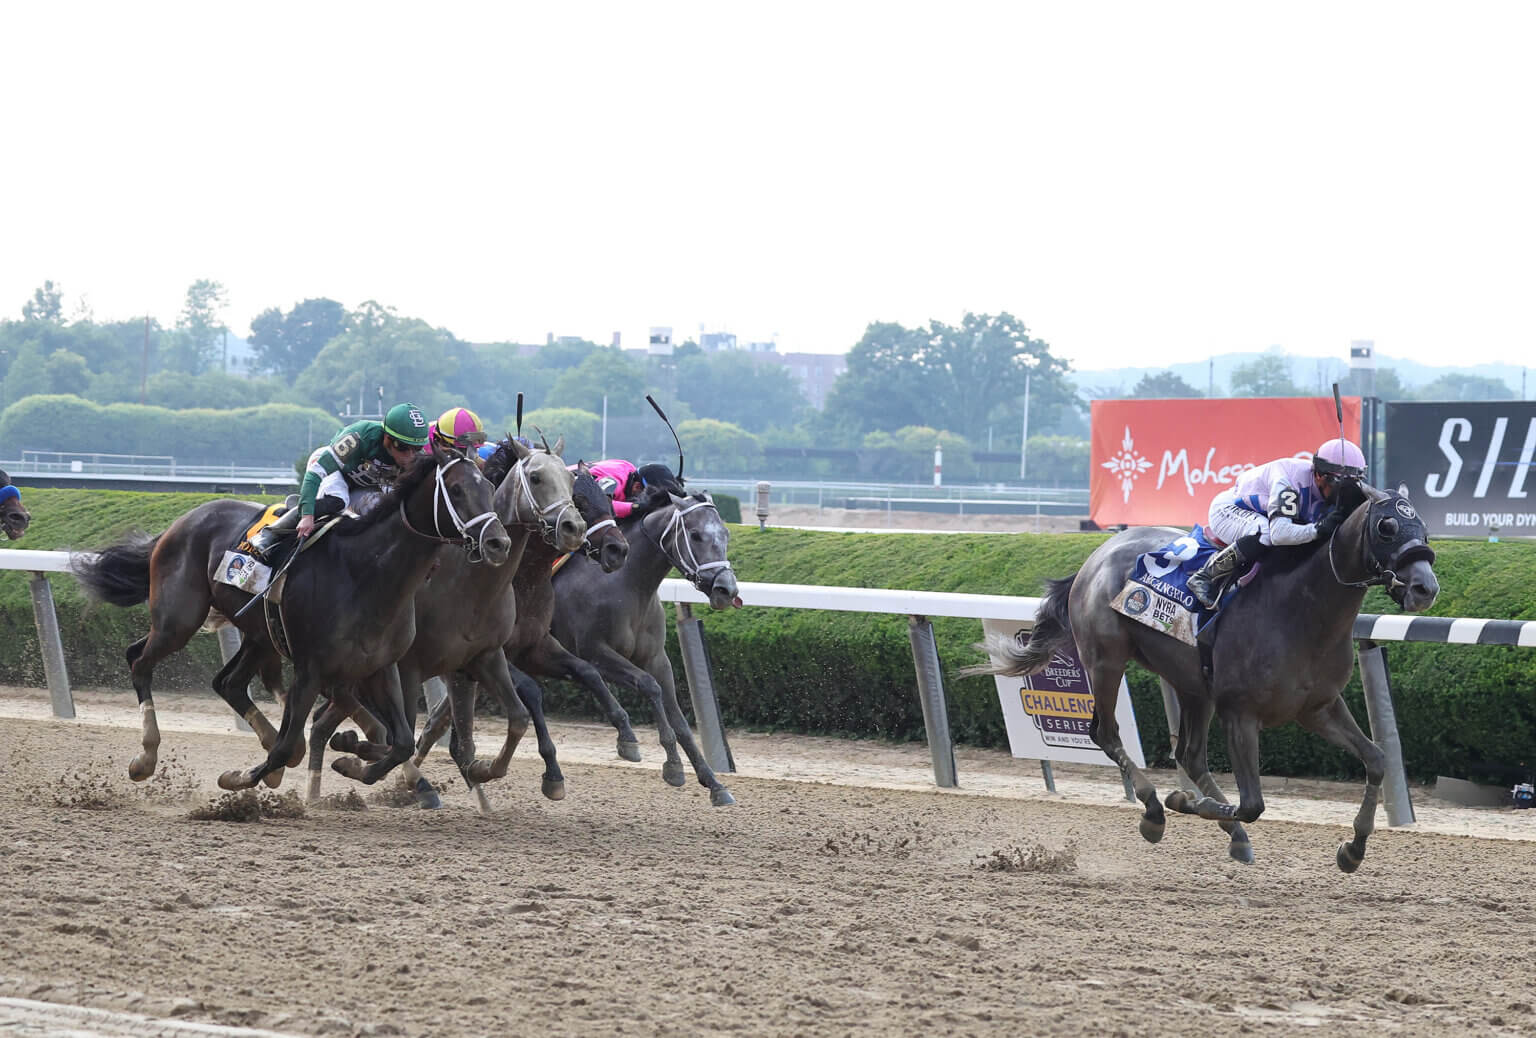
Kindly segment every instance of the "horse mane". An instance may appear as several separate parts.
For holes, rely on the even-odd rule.
[[[589,514],[596,518],[588,518],[589,523],[598,519],[612,517],[612,503],[586,467],[578,461],[578,466],[573,472],[574,479],[572,497],[583,517],[587,518]]]
[[[509,434],[498,442],[497,448],[486,461],[481,475],[494,486],[499,487],[516,462],[512,436]]]
[[[438,466],[435,456],[424,454],[394,482],[392,492],[379,495],[376,501],[351,522],[337,524],[333,536],[356,536],[370,530],[396,511],[400,503],[424,481],[433,475]]]
[[[8,474],[4,470],[0,470],[0,487],[8,486],[11,485],[11,479]]]

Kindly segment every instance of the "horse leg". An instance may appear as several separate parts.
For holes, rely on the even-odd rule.
[[[1374,821],[1385,773],[1385,756],[1381,748],[1363,733],[1340,695],[1327,706],[1297,720],[1301,725],[1337,746],[1350,750],[1362,761],[1366,771],[1367,784],[1361,807],[1354,821],[1354,839],[1340,844],[1336,856],[1338,867],[1346,873],[1353,873],[1363,861],[1367,839],[1374,831]]]
[[[330,699],[311,723],[309,745],[309,773],[306,797],[308,802],[313,803],[319,801],[322,782],[322,773],[325,751],[334,731],[346,715],[335,699]]]
[[[260,676],[264,686],[281,709],[286,704],[287,691],[283,684],[282,658],[275,650],[269,647],[267,652],[263,653],[258,662]],[[295,755],[284,764],[288,768],[297,768],[301,762],[305,751],[305,745],[301,739],[295,750]],[[257,726],[258,722],[270,730],[270,726],[259,710],[254,710],[252,715],[246,719],[259,734],[263,729]],[[275,742],[276,735],[274,731],[272,738]]]
[[[1259,721],[1249,714],[1233,714],[1222,718],[1227,740],[1227,746],[1239,792],[1239,805],[1234,809],[1228,804],[1217,804],[1214,811],[1202,812],[1201,816],[1215,819],[1232,818],[1242,822],[1256,821],[1264,809],[1259,770]]]
[[[237,790],[249,788],[275,768],[287,766],[286,762],[302,758],[304,743],[304,723],[320,692],[320,683],[317,676],[302,667],[296,674],[293,688],[285,701],[282,720],[275,743],[269,750],[266,760],[249,771],[227,771],[219,776],[218,785],[227,790]]]
[[[572,681],[582,685],[594,698],[612,726],[617,730],[617,754],[622,759],[634,762],[641,760],[638,738],[632,727],[630,717],[609,689],[596,668],[567,651],[552,635],[546,634],[541,641],[515,661],[528,674],[535,677],[548,677]]]
[[[658,652],[647,671],[661,687],[666,715],[676,733],[676,742],[681,744],[693,767],[700,784],[709,789],[712,806],[728,806],[736,802],[729,791],[718,779],[693,738],[690,727],[681,709],[677,698],[674,677],[670,662],[663,652]]]
[[[1155,788],[1141,769],[1137,767],[1123,746],[1115,714],[1120,682],[1123,678],[1126,658],[1122,657],[1118,663],[1106,660],[1097,660],[1088,667],[1090,684],[1094,697],[1094,713],[1090,726],[1090,737],[1116,764],[1132,784],[1134,794],[1145,806],[1139,826],[1140,832],[1147,841],[1153,843],[1160,841],[1164,834],[1166,815]]]
[[[1177,758],[1179,764],[1203,795],[1198,802],[1182,789],[1173,790],[1165,799],[1167,807],[1180,813],[1199,814],[1197,803],[1208,800],[1221,805],[1227,803],[1223,793],[1210,773],[1207,760],[1208,736],[1215,705],[1208,700],[1179,693],[1180,723]],[[1218,823],[1230,838],[1229,855],[1235,860],[1245,864],[1253,863],[1254,857],[1251,843],[1245,829],[1240,823],[1230,819],[1222,819]]]
[[[532,719],[529,710],[518,694],[510,667],[504,653],[499,649],[481,654],[469,661],[459,674],[454,677],[455,685],[473,680],[493,691],[502,701],[507,712],[507,735],[502,749],[489,765],[479,761],[473,764],[468,777],[479,783],[504,777],[516,747],[526,732]],[[458,693],[454,708],[456,717],[461,702],[471,711],[473,706],[473,697]]]
[[[541,792],[547,799],[555,801],[563,800],[565,796],[564,778],[557,759],[556,748],[548,728],[544,712],[541,686],[527,674],[515,667],[509,666],[509,672],[514,684],[518,698],[528,710],[536,736],[538,751],[545,764],[545,769],[541,782]]]
[[[151,594],[151,628],[149,634],[129,647],[126,654],[141,713],[141,750],[128,765],[129,777],[136,782],[145,781],[155,772],[161,738],[155,713],[151,688],[154,667],[159,661],[184,647],[206,618],[211,600],[205,580],[184,581],[179,594],[166,594],[157,583]],[[172,581],[185,564],[178,564],[165,578]]]
[[[378,714],[388,729],[389,749],[381,758],[364,766],[360,758],[355,756],[339,757],[332,765],[333,770],[365,784],[374,784],[410,757],[413,747],[413,711],[408,711],[405,705],[399,669],[392,663],[365,681],[364,686],[370,708]]]
[[[213,679],[213,689],[228,705],[250,725],[264,750],[269,750],[276,738],[276,732],[250,699],[247,686],[258,669],[261,650],[248,640],[242,640],[237,651]],[[277,788],[283,779],[283,769],[276,769],[263,778],[269,787]]]
[[[595,651],[590,662],[594,664],[603,680],[608,683],[617,683],[645,695],[651,701],[659,739],[666,755],[662,768],[662,777],[667,784],[677,787],[685,785],[686,777],[677,748],[677,737],[668,717],[660,684],[649,674],[609,647],[603,645]]]

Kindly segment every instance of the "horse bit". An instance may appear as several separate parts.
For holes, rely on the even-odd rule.
[[[455,457],[435,470],[435,486],[433,498],[433,533],[429,534],[418,531],[411,525],[405,511],[405,500],[400,501],[400,512],[407,529],[420,536],[450,544],[457,540],[462,542],[468,559],[471,563],[481,561],[484,556],[484,540],[491,521],[497,518],[496,512],[491,510],[467,519],[461,519],[448,496],[444,474],[455,465],[469,462],[463,457]],[[456,538],[442,536],[439,514],[441,505],[460,536]],[[475,525],[481,527],[477,536],[470,532]]]
[[[702,576],[706,571],[732,568],[728,559],[699,563],[685,537],[686,525],[683,521],[684,516],[701,508],[717,509],[712,500],[707,499],[693,503],[686,508],[674,506],[674,513],[668,521],[659,538],[651,537],[657,545],[700,593],[708,594],[708,589],[702,585]],[[663,543],[670,535],[675,549],[669,553]],[[642,525],[649,537],[651,532]]]

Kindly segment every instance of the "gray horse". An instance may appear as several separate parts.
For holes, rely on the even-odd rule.
[[[1142,553],[1159,549],[1184,532],[1169,528],[1132,528],[1113,536],[1095,551],[1073,577],[1051,582],[1028,643],[1021,649],[1007,639],[993,638],[987,650],[1004,664],[965,668],[966,673],[1034,674],[1045,668],[1055,650],[1074,641],[1095,695],[1090,737],[1123,770],[1145,807],[1139,830],[1150,843],[1162,838],[1166,816],[1152,783],[1126,754],[1114,715],[1119,685],[1128,661],[1136,660],[1175,688],[1181,712],[1176,759],[1203,795],[1195,799],[1178,789],[1166,798],[1169,809],[1218,821],[1231,837],[1229,852],[1236,861],[1252,862],[1252,848],[1240,823],[1256,821],[1264,809],[1258,765],[1260,728],[1293,721],[1362,759],[1368,777],[1364,799],[1354,823],[1354,839],[1340,845],[1335,859],[1342,870],[1352,873],[1363,860],[1384,774],[1383,752],[1360,729],[1340,695],[1353,670],[1352,628],[1368,587],[1382,584],[1401,608],[1414,613],[1430,607],[1439,590],[1423,525],[1401,486],[1394,494],[1361,485],[1350,494],[1352,513],[1330,540],[1270,552],[1256,581],[1233,598],[1219,619],[1207,678],[1197,649],[1124,616],[1109,607]],[[1208,729],[1214,713],[1223,723],[1240,797],[1237,807],[1228,804],[1209,772],[1206,760]]]
[[[594,665],[604,681],[639,691],[651,700],[666,758],[662,776],[669,785],[682,786],[686,780],[677,745],[682,744],[701,784],[710,790],[712,806],[723,806],[736,802],[726,787],[720,783],[697,746],[678,703],[673,672],[666,650],[666,618],[658,593],[661,581],[674,566],[718,609],[740,606],[737,583],[727,556],[729,534],[710,496],[697,492],[686,496],[667,494],[661,506],[619,522],[630,547],[622,569],[609,573],[584,556],[575,556],[554,575],[555,604],[551,634],[572,653]],[[606,716],[614,717],[617,705],[600,700]]]

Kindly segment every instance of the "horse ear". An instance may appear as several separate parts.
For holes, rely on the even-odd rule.
[[[591,470],[587,463],[582,459],[578,459],[576,468],[578,473],[587,475],[591,475]]]
[[[1400,483],[1397,489],[1399,496],[1406,498],[1409,496],[1409,489],[1406,483]]]
[[[531,456],[532,450],[525,446],[518,440],[514,438],[508,441],[514,454],[519,461],[523,460]]]
[[[554,455],[563,457],[564,443],[563,434],[557,440],[551,450]]]

